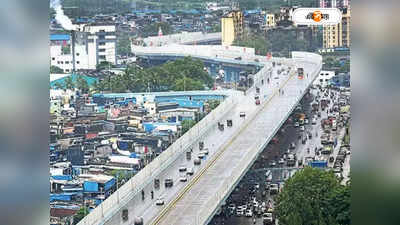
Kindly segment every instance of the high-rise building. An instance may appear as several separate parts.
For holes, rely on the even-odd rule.
[[[317,0],[317,5],[321,8],[337,8],[341,9],[346,8],[350,6],[350,0]]]
[[[234,10],[225,15],[221,20],[222,40],[222,44],[225,45],[232,45],[233,41],[237,39],[241,38],[243,34],[243,14],[242,12],[238,10]]]
[[[50,39],[51,43],[50,48],[51,64],[60,68],[67,73],[73,72],[75,70],[91,70],[96,69],[96,66],[102,62],[109,62],[116,65],[116,29],[115,25],[103,24],[80,24],[77,30],[68,35],[51,35]]]
[[[323,27],[323,47],[327,49],[332,48],[341,47],[345,47],[349,48],[351,44],[350,33],[350,28],[351,10],[349,6],[348,8],[344,8],[340,11],[342,11],[342,21],[336,25],[328,25]]]

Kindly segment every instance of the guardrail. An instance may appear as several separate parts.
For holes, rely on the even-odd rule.
[[[204,207],[199,212],[195,219],[195,225],[207,224],[212,217],[215,213],[217,208],[226,198],[231,192],[236,185],[255,160],[260,153],[270,141],[277,131],[286,120],[288,116],[284,116],[279,123],[275,128],[271,135],[264,141],[259,142],[254,144],[256,151],[250,151],[241,161],[235,170],[236,172],[229,177],[221,186],[215,193],[215,196],[208,201]],[[310,74],[315,79],[319,74],[322,68],[322,57],[314,56],[311,58],[304,59],[305,62],[310,62],[310,59],[317,65],[316,69]],[[298,103],[302,98],[305,93],[304,91],[303,94],[298,96],[295,100],[294,104],[289,109],[285,109],[286,114],[290,115],[293,110]],[[263,110],[261,109],[255,113],[253,117]],[[312,83],[311,81],[305,88],[309,87]],[[302,60],[297,57],[297,61]],[[295,63],[292,60],[291,63]],[[295,73],[295,71],[292,72]]]
[[[232,90],[229,95],[217,108],[212,111],[176,141],[149,164],[142,169],[126,183],[94,209],[77,224],[80,225],[87,225],[102,224],[113,216],[131,200],[138,193],[167,167],[181,154],[197,140],[201,138],[208,130],[215,126],[216,122],[232,109],[238,102],[238,97],[240,93]]]

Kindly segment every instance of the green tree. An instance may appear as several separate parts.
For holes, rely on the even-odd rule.
[[[89,215],[89,211],[87,207],[81,207],[79,211],[78,210],[77,214],[74,215],[73,220],[73,224],[75,224],[73,225],[78,224],[78,222],[84,218],[88,213]]]
[[[277,216],[281,225],[329,225],[340,224],[336,220],[339,214],[346,213],[340,210],[334,211],[340,207],[330,208],[327,207],[328,202],[336,198],[335,191],[341,188],[339,181],[332,171],[326,171],[309,167],[307,167],[302,170],[298,171],[295,175],[287,180],[283,189],[278,195],[276,203],[276,210]]]
[[[119,36],[117,42],[117,54],[121,55],[125,55],[125,56],[131,53],[131,43],[128,35],[126,34],[122,34],[124,35]]]
[[[182,130],[182,135],[186,133],[189,129],[193,127],[196,123],[194,120],[184,120],[181,122]]]
[[[60,74],[64,73],[63,69],[62,69],[59,67],[52,65],[50,68],[50,73],[53,74]]]
[[[270,44],[269,43],[266,38],[260,35],[249,33],[251,34],[245,34],[243,38],[235,40],[233,44],[234,46],[238,46],[245,47],[254,48],[256,52],[256,54],[262,55],[266,55],[268,53]]]
[[[76,87],[83,93],[88,93],[89,89],[89,86],[87,82],[83,77],[79,76],[78,77],[76,81]]]
[[[350,183],[344,186],[340,186],[334,190],[328,198],[324,207],[324,208],[328,210],[326,214],[330,214],[335,219],[338,224],[343,225],[350,225],[351,223],[351,207],[350,209],[351,201],[351,185]]]
[[[68,89],[72,90],[75,86],[74,82],[73,81],[71,76],[67,76],[69,77],[66,77],[64,81],[65,85],[65,88]]]
[[[141,31],[142,36],[144,37],[153,36],[157,36],[159,31],[160,26],[163,34],[164,35],[172,34],[173,30],[172,26],[167,23],[163,22],[159,22],[161,23],[151,23],[143,27],[143,28]]]
[[[64,89],[64,85],[62,83],[58,82],[56,82],[55,85],[56,89]]]
[[[112,63],[107,61],[102,61],[102,62],[96,65],[96,70],[98,71],[106,69],[108,70],[108,69],[113,67]]]

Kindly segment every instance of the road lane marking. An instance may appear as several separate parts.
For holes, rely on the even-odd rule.
[[[208,162],[205,167],[203,167],[199,173],[192,179],[188,183],[182,190],[175,199],[170,202],[167,206],[163,208],[156,218],[156,219],[151,222],[152,225],[159,224],[163,218],[176,204],[192,187],[195,183],[196,184],[201,177],[220,157],[232,143],[250,124],[253,119],[263,110],[264,110],[274,97],[276,96],[280,89],[284,87],[287,83],[290,80],[296,75],[294,70],[289,77],[271,96],[267,101],[262,104],[262,107],[255,112],[252,116],[252,120],[248,120],[244,125],[239,131],[239,132],[232,137],[227,144],[225,144],[221,151],[218,151],[211,161]]]

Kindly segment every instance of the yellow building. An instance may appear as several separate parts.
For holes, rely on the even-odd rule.
[[[221,19],[222,40],[222,45],[232,45],[233,41],[237,39],[242,37],[243,33],[243,14],[241,11],[235,10],[237,11],[232,11],[226,15]]]
[[[323,47],[327,49],[331,48],[342,47],[350,47],[351,40],[350,37],[350,26],[351,12],[350,7],[348,8],[343,9],[342,19],[341,23],[340,23],[336,25],[324,26],[323,31]]]
[[[276,26],[275,15],[273,14],[266,14],[266,27],[268,28],[272,28]]]

